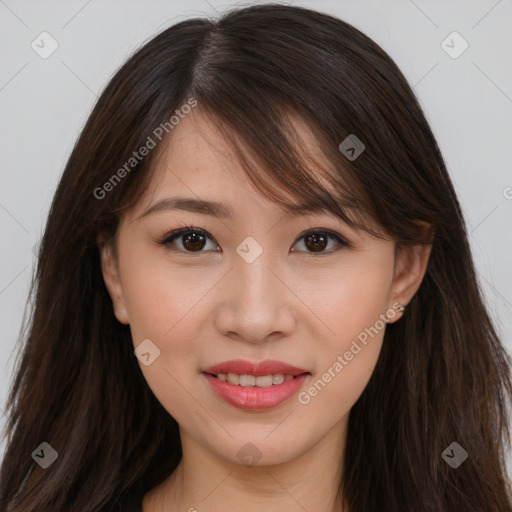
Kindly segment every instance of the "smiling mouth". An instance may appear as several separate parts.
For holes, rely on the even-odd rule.
[[[309,375],[309,372],[305,372],[297,375],[278,373],[260,376],[257,376],[248,374],[222,373],[215,374],[207,373],[207,374],[212,376],[223,382],[226,382],[234,386],[249,387],[264,388],[279,385],[303,375]]]
[[[294,367],[281,364],[272,366],[281,366],[283,373],[269,373],[277,369],[267,365],[268,369],[264,371],[260,368],[244,364],[230,364],[240,371],[247,373],[218,372],[225,368],[209,368],[207,372],[202,372],[215,394],[230,405],[243,410],[268,410],[278,406],[292,398],[309,379],[312,374]],[[250,374],[249,371],[253,371],[259,375]]]

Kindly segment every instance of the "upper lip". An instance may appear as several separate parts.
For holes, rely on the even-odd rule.
[[[304,373],[308,373],[306,370],[298,368],[294,366],[280,361],[272,360],[266,360],[258,362],[252,362],[244,360],[231,360],[214,365],[203,370],[204,373],[208,373],[216,375],[220,373],[230,373],[242,375],[244,374],[248,375],[261,376],[281,373],[279,374],[291,375],[295,376]]]

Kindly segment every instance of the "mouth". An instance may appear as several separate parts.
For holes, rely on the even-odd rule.
[[[210,387],[219,398],[238,409],[251,410],[262,410],[276,407],[293,397],[305,383],[311,373],[305,370],[277,361],[266,361],[255,363],[239,360],[222,363],[206,369],[202,373],[209,383]]]

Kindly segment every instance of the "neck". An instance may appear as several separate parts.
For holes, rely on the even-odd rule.
[[[318,510],[333,512],[343,512],[340,500],[337,494],[342,475],[341,464],[343,460],[348,414],[323,438],[312,447],[306,449],[292,460],[278,464],[263,466],[247,466],[228,461],[196,442],[186,430],[180,429],[183,454],[181,462],[171,476],[146,496],[143,505],[144,512],[168,511],[211,512],[240,509],[241,503],[245,512],[259,512],[263,508],[269,512],[304,512],[304,510]]]

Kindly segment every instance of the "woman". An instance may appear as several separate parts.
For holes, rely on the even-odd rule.
[[[159,33],[126,62],[103,92],[73,150],[57,190],[42,242],[34,285],[35,306],[8,405],[8,447],[1,470],[0,509],[15,512],[68,511],[252,510],[366,511],[511,511],[510,490],[503,459],[508,435],[506,405],[512,391],[510,363],[480,296],[461,209],[434,137],[409,85],[388,55],[370,39],[345,22],[309,9],[265,4],[229,12],[216,22],[192,18]]]

